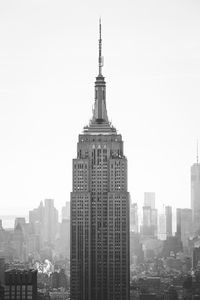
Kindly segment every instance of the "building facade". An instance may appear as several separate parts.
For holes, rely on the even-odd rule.
[[[4,297],[5,300],[37,300],[37,271],[35,270],[24,270],[14,269],[12,270],[6,270],[5,275]]]
[[[71,300],[129,300],[129,250],[129,194],[127,190],[127,160],[124,154],[122,137],[111,124],[108,119],[106,107],[106,84],[102,75],[101,36],[101,23],[100,25],[99,52],[99,73],[96,78],[95,87],[95,104],[93,112],[93,116],[88,126],[84,127],[83,135],[80,133],[77,148],[77,156],[73,161],[73,191],[71,195],[71,261],[70,265],[71,269],[70,285],[71,291]]]

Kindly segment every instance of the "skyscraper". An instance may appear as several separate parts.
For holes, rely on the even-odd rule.
[[[177,208],[176,211],[176,235],[180,240],[181,238],[181,210],[182,210],[181,208]]]
[[[155,209],[155,193],[153,192],[145,192],[144,195],[144,206],[147,206],[151,208],[151,209]]]
[[[188,244],[188,240],[192,235],[192,210],[187,208],[183,209],[178,208],[177,211],[176,218],[177,216],[177,230],[176,234],[182,242],[184,250],[187,250]]]
[[[170,206],[166,206],[165,208],[166,224],[166,235],[168,236],[172,236],[172,207]]]
[[[141,229],[143,235],[145,236],[149,236],[153,237],[157,236],[157,209],[151,209],[151,207],[149,206],[143,206],[143,223]]]
[[[137,203],[131,203],[130,208],[130,230],[136,233],[138,233],[138,208]]]
[[[69,220],[70,218],[70,202],[68,201],[66,201],[66,203],[64,207],[62,207],[62,220],[66,219]]]
[[[144,195],[143,217],[143,224],[141,229],[144,236],[157,236],[157,209],[155,209],[155,193],[153,192],[145,192]]]
[[[44,241],[47,245],[51,245],[51,246],[55,244],[56,234],[58,230],[58,212],[56,208],[54,206],[54,200],[52,199],[45,199],[44,214],[44,220],[43,222],[44,226],[43,230],[44,234]]]
[[[162,214],[159,214],[158,221],[158,238],[161,240],[166,240],[166,215],[164,213],[160,213]]]
[[[192,165],[191,168],[191,205],[192,213],[193,227],[193,231],[194,233],[200,230],[200,165],[198,161],[198,150],[197,153],[197,162]]]
[[[84,127],[83,133],[79,135],[77,150],[77,157],[73,161],[73,191],[71,194],[71,298],[73,300],[129,300],[129,194],[127,191],[127,160],[123,152],[123,144],[122,137],[111,124],[108,119],[106,107],[106,85],[102,72],[103,63],[102,54],[101,23],[98,28],[100,33],[99,42],[99,72],[95,82],[95,103],[92,118],[88,126]]]

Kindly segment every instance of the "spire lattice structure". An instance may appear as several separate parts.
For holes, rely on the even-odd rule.
[[[103,75],[102,74],[103,61],[102,52],[102,45],[101,30],[101,19],[99,19],[99,76]]]
[[[99,132],[107,133],[110,134],[111,132],[116,134],[117,133],[115,128],[113,127],[109,121],[107,113],[106,104],[106,84],[104,76],[102,74],[103,61],[102,50],[102,37],[101,22],[101,18],[99,21],[99,46],[98,61],[99,73],[97,77],[96,76],[95,87],[95,100],[92,119],[91,120],[89,126],[85,126],[84,129],[84,133],[88,133],[99,134]]]

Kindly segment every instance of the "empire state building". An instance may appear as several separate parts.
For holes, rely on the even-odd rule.
[[[99,25],[99,72],[95,82],[95,100],[92,118],[88,126],[84,127],[83,133],[79,135],[77,147],[77,156],[73,161],[73,190],[71,194],[71,277],[71,300],[129,300],[129,194],[127,190],[127,160],[124,154],[122,137],[111,124],[108,118],[106,106],[106,84],[102,72],[103,63],[102,54],[101,23]]]

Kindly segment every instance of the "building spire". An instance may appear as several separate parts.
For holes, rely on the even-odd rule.
[[[99,76],[103,75],[102,74],[103,61],[102,52],[102,45],[101,30],[101,17],[99,20],[99,56],[98,60],[99,64]]]
[[[93,115],[89,125],[84,127],[84,133],[100,134],[101,133],[109,133],[116,134],[117,132],[115,128],[113,127],[109,121],[107,113],[106,104],[106,84],[104,76],[102,74],[103,61],[102,50],[102,46],[101,25],[101,17],[99,20],[99,49],[98,62],[99,72],[96,78],[95,85],[95,101],[93,111]]]
[[[199,161],[198,146],[198,139],[197,142],[197,155],[196,157],[197,161],[197,165]]]

